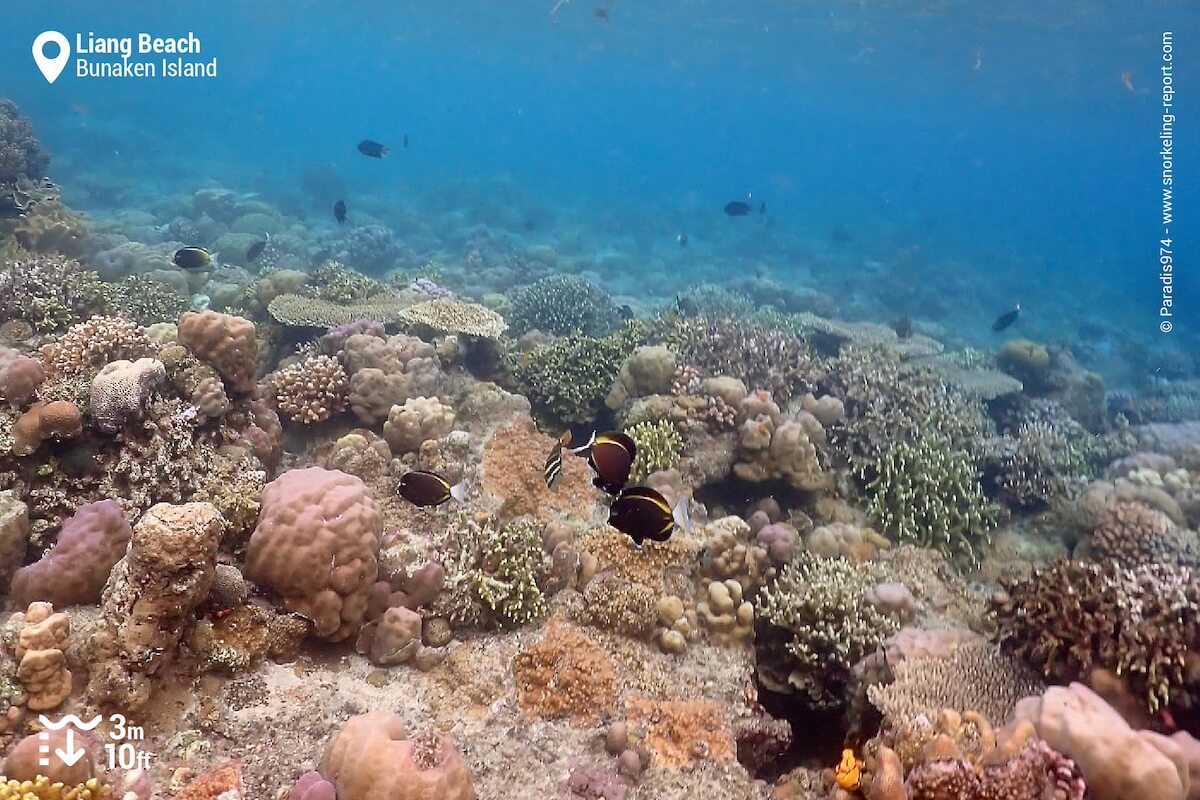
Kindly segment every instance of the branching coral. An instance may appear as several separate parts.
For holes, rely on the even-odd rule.
[[[83,270],[76,261],[55,253],[35,254],[17,249],[9,251],[0,250],[0,319],[25,321],[39,331],[57,330],[109,309],[114,287],[102,283],[94,272]]]
[[[152,355],[156,349],[141,327],[130,321],[119,317],[97,316],[72,326],[61,338],[47,349],[49,363],[55,372],[61,375],[92,374],[110,362],[123,359],[132,360]]]
[[[978,558],[977,546],[985,541],[996,523],[997,509],[984,497],[974,463],[968,453],[954,447],[949,437],[940,433],[924,433],[912,441],[898,442],[882,453],[873,471],[874,476],[867,485],[872,494],[868,512],[886,533],[900,541],[938,549],[949,556],[964,555],[973,561]]]
[[[636,456],[631,469],[631,479],[640,482],[653,472],[673,468],[677,464],[683,449],[683,441],[673,423],[667,420],[658,420],[653,422],[646,421],[638,423],[626,429],[626,433],[632,438],[636,446]]]
[[[898,623],[877,610],[866,601],[867,591],[887,578],[880,566],[869,563],[855,565],[842,558],[823,558],[803,551],[762,591],[757,602],[758,620],[766,625],[759,640],[759,675],[782,690],[803,692],[805,701],[816,707],[829,707],[841,702],[853,665],[899,628]]]
[[[1200,703],[1200,677],[1193,666],[1200,657],[1200,578],[1189,568],[1154,563],[1125,570],[1113,562],[1089,563],[1062,560],[1034,570],[1028,578],[1007,583],[996,609],[1006,646],[1057,681],[1084,678],[1093,667],[1103,667],[1127,676],[1132,688],[1152,712],[1172,704],[1187,708]]]
[[[341,365],[335,358],[328,356],[315,356],[281,369],[274,374],[271,381],[275,401],[279,411],[295,422],[307,425],[323,422],[345,409],[348,401],[349,382]]]
[[[502,623],[520,625],[540,619],[546,612],[546,603],[537,581],[544,576],[547,566],[542,546],[542,527],[534,522],[518,520],[497,529],[490,528],[485,531],[483,541],[483,559],[476,588],[480,597]]]
[[[592,420],[601,410],[603,402],[626,359],[641,342],[641,328],[631,323],[621,332],[601,339],[575,334],[527,352],[510,356],[510,365],[518,386],[535,406],[554,415],[563,422],[583,423]]]
[[[561,335],[578,333],[593,337],[604,337],[616,328],[620,320],[616,307],[606,292],[585,278],[567,275],[554,275],[512,292],[507,319],[517,335],[535,329],[544,333]]]
[[[0,183],[13,181],[23,177],[37,179],[44,176],[49,165],[49,156],[42,149],[33,132],[32,124],[21,112],[16,103],[6,98],[0,98]]]

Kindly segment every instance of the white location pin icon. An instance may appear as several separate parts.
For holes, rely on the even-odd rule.
[[[70,58],[70,43],[64,35],[56,31],[45,31],[35,38],[32,49],[33,56],[36,64],[48,82],[53,84],[65,68]],[[47,57],[44,52],[45,46],[49,43],[55,43],[60,50],[55,57]]]

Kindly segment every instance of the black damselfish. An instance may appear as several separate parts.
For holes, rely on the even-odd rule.
[[[260,240],[248,246],[245,256],[246,262],[251,263],[255,262],[261,255],[264,251],[268,243],[268,240]]]
[[[384,158],[389,154],[389,149],[381,143],[367,139],[360,142],[357,146],[358,151],[363,155],[374,158]]]
[[[673,509],[660,492],[649,487],[635,486],[623,490],[612,503],[608,521],[611,526],[630,537],[639,549],[646,539],[662,542],[668,540],[676,526],[689,532],[690,522],[686,498],[681,497]]]
[[[993,331],[999,332],[1004,330],[1011,326],[1018,318],[1020,310],[1020,305],[1018,304],[1011,310],[999,316],[995,321],[992,326]]]
[[[343,224],[347,217],[347,208],[345,202],[342,200],[337,200],[333,207],[333,211],[334,217],[338,224]]]

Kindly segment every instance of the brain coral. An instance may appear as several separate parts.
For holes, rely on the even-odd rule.
[[[185,313],[178,324],[178,341],[183,344],[200,360],[216,369],[232,391],[240,393],[251,392],[255,386],[257,347],[254,323],[247,319],[211,311]]]
[[[383,520],[363,481],[344,472],[312,468],[287,471],[264,488],[260,518],[248,544],[245,573],[250,579],[281,594],[288,608],[313,620],[316,634],[331,641],[342,641],[356,632],[364,619],[370,586],[376,581],[378,570],[377,557],[383,530]]]
[[[112,362],[103,367],[92,380],[91,391],[91,414],[96,427],[107,433],[115,433],[128,422],[141,416],[143,408],[150,395],[167,378],[164,363],[152,358],[142,358],[133,362],[122,360]]]
[[[432,732],[408,738],[398,715],[383,711],[375,711],[350,718],[328,745],[320,765],[320,773],[335,785],[338,800],[472,800],[476,797],[471,778],[464,761],[450,741]]]

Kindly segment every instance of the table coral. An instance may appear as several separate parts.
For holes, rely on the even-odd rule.
[[[254,323],[241,317],[210,311],[184,313],[178,324],[178,341],[187,347],[197,358],[215,368],[226,382],[229,389],[237,393],[247,393],[255,388],[257,345]]]
[[[320,773],[334,784],[338,800],[423,800],[436,797],[440,800],[474,800],[475,794],[470,774],[462,757],[449,740],[433,732],[408,737],[398,716],[384,711],[376,711],[350,718],[330,742],[320,763]]]
[[[591,723],[614,706],[617,692],[617,678],[613,662],[595,641],[576,627],[556,617],[545,626],[539,640],[516,655],[513,664],[519,702],[522,709],[545,719],[567,718],[577,723]]]
[[[259,520],[247,547],[245,576],[282,596],[288,609],[299,612],[313,621],[316,635],[331,641],[342,641],[356,633],[365,615],[368,591],[378,575],[377,557],[383,530],[383,519],[362,480],[338,471],[310,468],[287,471],[265,487]]]
[[[997,599],[996,610],[1005,646],[1035,665],[1045,675],[1056,680],[1073,680],[1087,675],[1093,667],[1104,667],[1128,676],[1131,686],[1152,712],[1174,703],[1190,708],[1200,700],[1200,679],[1186,668],[1187,656],[1200,648],[1200,580],[1190,568],[1163,564],[1151,564],[1125,569],[1113,562],[1095,563],[1062,560],[1034,570],[1028,578],[1004,583],[1006,591]]]
[[[400,311],[400,320],[409,325],[431,329],[439,333],[464,335],[488,339],[496,339],[506,330],[507,324],[501,315],[481,305],[454,298],[441,298],[417,303]]]
[[[12,598],[21,606],[36,601],[46,601],[62,607],[97,603],[113,567],[125,553],[132,531],[119,505],[110,499],[81,505],[72,516],[64,522],[54,547],[36,563],[18,569],[12,581]]]
[[[366,320],[384,324],[400,322],[403,310],[414,303],[417,299],[395,294],[383,294],[360,301],[345,303],[289,293],[280,293],[268,302],[268,311],[273,319],[282,324],[301,327],[329,328],[357,321]]]

